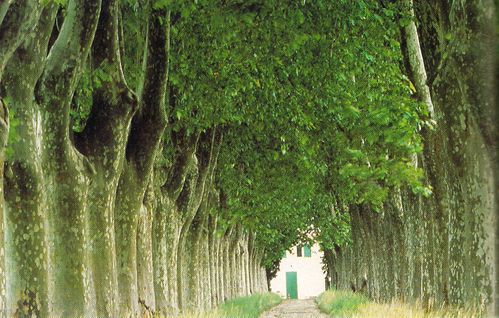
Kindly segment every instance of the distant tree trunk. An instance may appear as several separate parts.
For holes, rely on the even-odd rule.
[[[180,235],[182,223],[181,203],[183,202],[190,186],[191,173],[194,167],[194,154],[197,148],[198,139],[198,135],[187,136],[182,130],[181,132],[173,134],[172,142],[173,142],[176,154],[172,166],[168,168],[168,173],[157,190],[158,200],[159,204],[156,213],[156,219],[154,227],[153,253],[155,276],[155,286],[157,311],[166,315],[175,315],[179,309],[179,298],[178,291],[179,287],[178,268],[177,264]],[[170,107],[174,108],[174,96],[170,95]],[[158,167],[159,172],[164,167]]]
[[[204,198],[211,184],[219,153],[222,139],[222,133],[215,128],[201,135],[199,142],[199,146],[193,164],[194,171],[191,172],[190,177],[186,178],[186,183],[177,203],[182,217],[182,224],[177,252],[177,274],[178,284],[177,288],[180,309],[188,309],[190,304],[188,285],[190,280],[188,270],[190,265],[185,256],[190,254],[188,248],[194,248],[192,244],[187,246],[188,243],[195,243],[195,240],[189,238],[189,233],[193,221],[198,213]],[[197,281],[194,278],[192,282]]]
[[[170,199],[159,193],[160,199],[156,209],[155,220],[153,224],[153,247],[154,279],[157,311],[165,315],[173,315],[177,313],[178,309],[177,299],[176,254],[179,237],[180,226],[179,217],[175,206]]]
[[[224,259],[224,248],[223,237],[222,237],[218,239],[217,250],[217,284],[218,288],[217,297],[217,304],[219,304],[223,302],[226,297],[226,292],[224,284],[224,271],[225,269],[223,261]]]
[[[208,236],[207,243],[209,254],[208,264],[209,268],[208,269],[210,284],[209,303],[209,307],[212,308],[218,305],[218,294],[219,290],[218,277],[219,272],[218,255],[218,245],[219,247],[218,239],[216,231],[217,227],[217,217],[210,214],[208,222]],[[220,201],[217,197],[216,202]]]
[[[230,252],[230,239],[231,233],[233,229],[232,228],[227,231],[222,239],[222,255],[221,262],[223,266],[223,274],[222,278],[224,294],[222,301],[223,302],[233,297],[233,294],[231,288],[231,283]]]
[[[9,115],[7,105],[6,107],[0,98],[0,211],[4,211],[4,199],[3,195],[4,191],[4,182],[3,177],[4,173],[5,151],[7,143],[9,131]],[[0,212],[0,312],[3,316],[7,314],[6,291],[6,282],[5,259],[5,243],[4,239],[5,235],[4,222],[4,214]]]
[[[137,266],[138,278],[138,291],[139,303],[142,305],[141,310],[140,317],[152,317],[156,310],[154,283],[153,252],[152,245],[152,236],[153,214],[155,209],[154,194],[152,185],[153,181],[151,180],[140,211],[139,219],[139,223],[137,235],[137,258],[138,262]],[[165,263],[160,266],[165,266]]]

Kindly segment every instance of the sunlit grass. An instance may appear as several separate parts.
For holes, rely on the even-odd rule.
[[[236,298],[227,302],[223,304],[219,307],[219,312],[223,318],[255,318],[259,317],[261,313],[281,303],[281,299],[279,295],[272,293],[265,293],[263,294],[257,294],[250,296],[246,297]]]
[[[210,311],[212,312],[196,313],[185,313],[179,316],[171,316],[177,318],[219,318],[221,317],[219,312],[214,311]]]
[[[317,301],[320,309],[322,311],[336,317],[339,315],[343,315],[346,317],[357,312],[360,306],[369,302],[369,301],[365,296],[345,291],[326,291],[318,297]]]
[[[192,312],[188,313],[184,313],[177,318],[257,318],[265,311],[281,303],[281,299],[279,295],[272,293],[265,293],[263,294],[257,294],[246,297],[237,298],[230,300],[223,304],[217,309],[209,312],[199,313]]]
[[[394,301],[394,302],[386,304],[369,301],[365,296],[346,291],[325,291],[317,300],[319,307],[323,312],[328,313],[331,317],[340,318],[395,318],[477,318],[481,316],[475,312],[468,310],[452,308],[447,308],[437,309],[430,311],[425,311],[421,306]]]

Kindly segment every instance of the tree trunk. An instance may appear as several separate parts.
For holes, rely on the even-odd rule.
[[[3,181],[4,171],[5,153],[9,132],[9,115],[7,105],[6,107],[0,98],[0,109],[1,107],[0,116],[0,211],[5,211],[4,208],[5,204],[3,195],[4,191],[4,179]],[[8,311],[7,310],[6,287],[6,278],[7,278],[5,265],[6,265],[5,241],[4,240],[5,235],[4,220],[4,213],[0,213],[0,314],[7,316]]]
[[[154,279],[157,311],[165,315],[174,315],[178,313],[177,292],[177,285],[176,252],[178,247],[179,233],[180,229],[177,210],[172,201],[161,194],[158,206],[156,209],[155,220],[153,224],[153,245]]]
[[[141,209],[141,213],[139,217],[139,224],[137,236],[137,254],[138,264],[137,268],[138,274],[138,292],[139,302],[141,305],[140,317],[153,317],[157,309],[155,301],[154,278],[152,240],[153,214],[154,208],[154,198],[152,186],[152,180],[151,183],[146,194],[145,201]],[[162,264],[163,268],[166,264]]]
[[[42,71],[42,59],[46,55],[48,38],[52,29],[56,10],[55,6],[48,6],[44,11],[41,19],[35,30],[37,37],[30,33],[30,38],[18,48],[7,66],[4,80],[5,90],[11,101],[11,108],[16,114],[16,119],[26,123],[18,132],[19,136],[12,142],[13,156],[8,167],[9,176],[6,180],[6,222],[8,239],[5,246],[10,268],[7,279],[10,292],[9,299],[3,311],[10,316],[19,309],[20,297],[28,304],[29,312],[44,315],[49,313],[48,282],[47,272],[48,266],[48,254],[46,220],[47,202],[44,191],[44,177],[40,147],[42,142],[39,133],[42,124],[40,114],[32,100],[36,82]],[[27,67],[31,63],[38,66],[33,68]],[[0,166],[3,168],[3,156]],[[22,239],[16,242],[15,237]]]
[[[138,315],[137,251],[137,231],[139,214],[151,176],[155,159],[163,132],[166,126],[166,117],[164,105],[168,75],[169,45],[169,12],[162,9],[151,9],[150,17],[147,30],[147,44],[144,67],[144,81],[140,101],[140,110],[139,115],[134,117],[132,121],[123,170],[120,179],[116,196],[116,242],[118,254],[118,275],[120,304],[120,318]]]

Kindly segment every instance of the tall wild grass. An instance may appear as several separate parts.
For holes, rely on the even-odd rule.
[[[422,306],[395,301],[388,303],[378,303],[371,301],[363,295],[347,291],[335,291],[331,290],[325,292],[318,297],[317,302],[319,307],[323,312],[328,314],[332,317],[339,318],[475,318],[482,317],[475,311],[448,307],[429,310],[422,309]]]

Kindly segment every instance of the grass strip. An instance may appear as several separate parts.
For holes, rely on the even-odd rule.
[[[335,318],[478,318],[483,316],[479,313],[483,310],[468,309],[448,307],[425,309],[420,304],[410,304],[398,301],[393,301],[390,303],[379,303],[371,301],[364,295],[346,291],[329,290],[320,295],[316,300],[321,311]]]
[[[268,310],[281,303],[281,299],[279,295],[272,293],[262,293],[260,294],[255,294],[250,296],[234,298],[222,304],[215,310],[207,312],[198,313],[194,312],[188,313],[183,313],[179,318],[258,318],[264,311]]]

